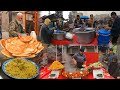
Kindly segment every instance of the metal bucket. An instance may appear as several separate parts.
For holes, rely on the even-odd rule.
[[[65,38],[65,32],[60,32],[58,33],[53,33],[53,39],[58,40],[64,40]]]
[[[81,31],[75,32],[75,33],[77,37],[77,42],[81,44],[88,44],[92,42],[95,38],[96,37],[96,33],[95,30],[88,30],[86,29],[85,31]]]

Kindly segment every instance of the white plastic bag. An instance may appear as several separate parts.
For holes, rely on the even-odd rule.
[[[73,37],[74,35],[70,33],[66,33],[66,36],[64,36],[68,39],[73,39]]]
[[[112,48],[113,46],[111,42],[109,42],[109,48]]]
[[[37,39],[37,35],[36,35],[35,31],[31,31],[30,36],[31,36],[36,39]]]

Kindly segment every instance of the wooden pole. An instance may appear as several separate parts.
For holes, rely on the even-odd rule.
[[[56,61],[57,59],[57,44],[56,46]]]
[[[24,15],[25,15],[25,24],[24,22],[25,26],[25,33],[26,31],[26,11]]]
[[[37,11],[34,11],[34,31],[36,32],[36,36],[38,34],[37,23]]]

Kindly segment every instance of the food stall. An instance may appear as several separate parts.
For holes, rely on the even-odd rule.
[[[85,32],[88,42],[90,38],[92,40],[88,43],[80,43],[87,40],[81,39],[83,37],[80,37],[82,32],[80,32],[80,36],[79,37],[78,33],[73,33],[69,35],[73,35],[71,40],[65,37],[65,33],[54,33],[54,38],[52,41],[52,45],[54,45],[56,50],[55,60],[51,63],[48,64],[43,67],[40,67],[39,62],[40,64],[40,55],[44,48],[41,42],[31,36],[22,36],[11,38],[6,39],[2,39],[0,42],[0,44],[2,47],[0,55],[1,61],[1,67],[0,74],[3,79],[114,79],[108,72],[104,67],[98,60],[98,50],[95,51],[97,52],[84,52],[84,53],[86,56],[86,60],[87,62],[85,67],[80,69],[75,66],[76,65],[71,64],[71,57],[70,55],[75,53],[65,52],[67,51],[63,49],[67,49],[70,47],[75,46],[81,47],[82,46],[92,46],[97,49],[98,44],[97,42],[97,38],[94,38],[94,32],[88,31],[89,32]],[[65,61],[63,62],[59,61],[57,55],[57,48],[58,46],[62,46],[62,61]],[[37,13],[36,11],[34,12],[35,20],[34,18],[35,24],[35,28],[34,28],[37,35]],[[69,59],[65,57],[70,57]],[[93,37],[91,36],[88,35],[93,35]],[[59,38],[56,36],[60,36]]]
[[[43,79],[115,79],[111,76],[110,75],[106,69],[104,69],[103,65],[99,62],[98,62],[91,64],[88,66],[82,69],[80,69],[74,68],[77,69],[73,72],[65,71],[64,67],[65,69],[64,65],[60,64],[60,62],[56,61],[54,62],[49,66],[47,66],[43,69],[42,69],[40,73],[40,77],[38,78]],[[57,64],[59,64],[59,68],[58,66],[56,67]]]
[[[4,79],[12,79],[10,78],[17,79],[31,79],[38,78],[39,74],[40,68],[38,64],[40,64],[35,61],[35,57],[39,55],[44,48],[41,42],[36,40],[36,39],[31,36],[18,36],[20,37],[16,37],[5,39],[3,39],[0,41],[0,45],[2,46],[0,57],[1,55],[1,62],[0,60],[1,65],[1,69],[0,74],[1,72],[1,77]]]
[[[67,62],[70,60],[65,60],[64,64],[56,60],[51,64],[46,66],[40,70],[40,77],[38,78],[43,79],[114,79],[108,72],[102,64],[98,61],[99,57],[98,52],[98,47],[97,38],[93,38],[93,40],[89,43],[79,43],[78,40],[77,36],[75,34],[73,37],[73,40],[71,41],[67,39],[61,40],[52,40],[52,43],[55,44],[59,45],[59,44],[63,45],[67,45],[80,46],[78,47],[83,46],[92,46],[97,48],[96,52],[84,52],[84,53],[86,56],[86,67],[81,69],[79,69],[71,65],[70,62],[69,63],[69,65],[66,65],[66,62]],[[62,66],[58,68],[58,65]],[[67,53],[70,54],[75,54],[73,53]],[[53,68],[51,70],[51,67],[55,67]],[[53,63],[56,62],[57,62],[57,64]],[[78,50],[77,53],[79,50],[78,48]]]
[[[0,73],[1,79],[29,79],[38,78],[39,74],[39,66],[37,62],[34,62],[37,60],[36,56],[37,56],[41,53],[44,48],[42,45],[43,44],[32,37],[30,36],[20,36],[18,37],[10,38],[4,39],[4,38],[0,40]],[[25,22],[24,23],[26,27],[26,24],[28,19],[26,18],[27,14],[33,15],[34,13],[35,19],[34,21],[38,22],[37,21],[37,12],[31,13],[31,12],[29,13],[25,11],[26,12],[22,12],[23,14],[23,18]],[[37,28],[36,26],[35,28],[36,34],[37,32]],[[38,24],[36,23],[35,23],[35,26]],[[25,32],[26,32],[26,28],[25,28]],[[24,73],[25,71],[26,73],[26,74]],[[16,12],[15,13],[16,15]],[[14,13],[13,14],[14,16]]]

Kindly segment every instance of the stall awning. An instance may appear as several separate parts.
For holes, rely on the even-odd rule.
[[[81,19],[89,19],[89,17],[87,16],[80,16]]]

